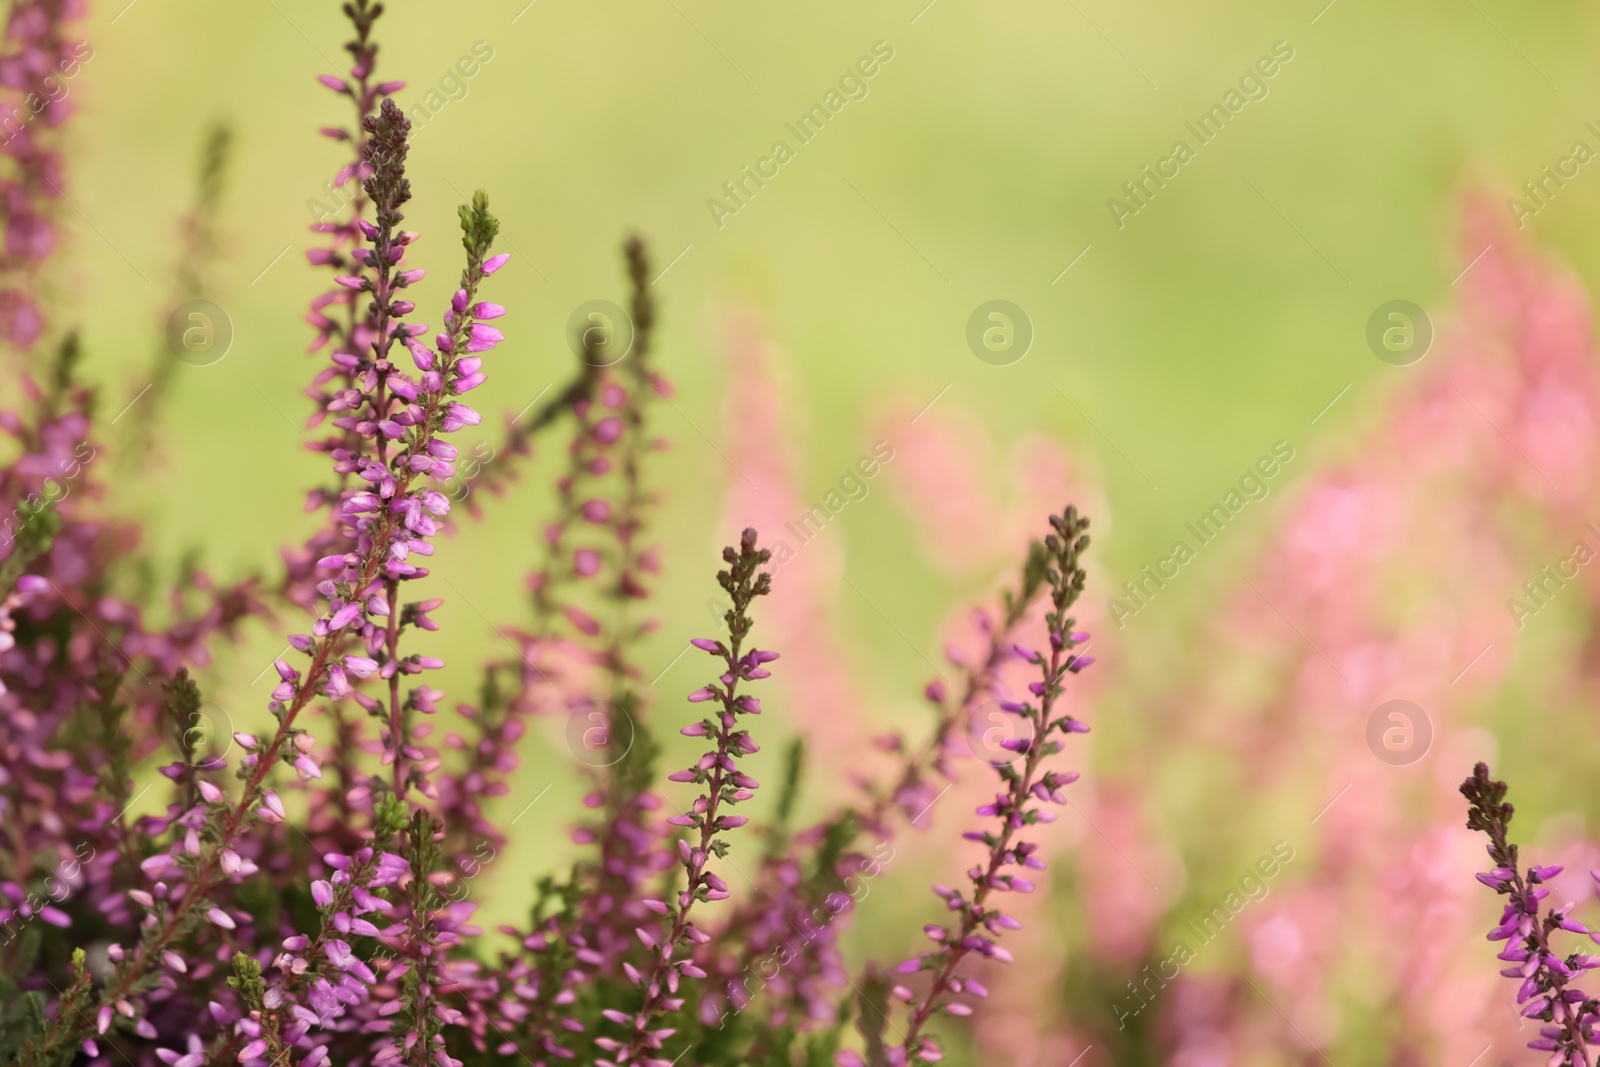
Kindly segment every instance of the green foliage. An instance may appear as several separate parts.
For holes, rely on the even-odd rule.
[[[35,989],[17,996],[18,988],[12,973],[28,973],[27,969],[14,972],[0,971],[0,1059],[12,1060],[24,1067],[68,1067],[79,1054],[78,1044],[90,1031],[86,1012],[91,1008],[92,984],[84,950],[80,948],[71,953],[72,980],[60,999],[55,1019],[48,1019],[44,995]]]
[[[789,741],[784,750],[783,771],[776,807],[771,821],[765,830],[767,859],[776,859],[784,853],[788,845],[794,809],[798,799],[805,756],[804,739],[798,735]]]
[[[197,685],[190,677],[186,668],[180,668],[176,675],[163,686],[163,709],[174,731],[176,747],[183,762],[192,766],[196,760],[196,725],[199,720],[202,703],[200,691]]]
[[[468,267],[463,276],[463,286],[470,289],[470,283],[487,257],[499,230],[499,220],[488,211],[486,193],[480,189],[475,192],[470,203],[461,205],[458,210],[463,237],[462,243],[468,254]]]
[[[251,1009],[259,1009],[266,990],[260,962],[241,952],[236,952],[232,960],[233,972],[227,979],[227,984],[239,993],[241,1000]]]
[[[632,731],[632,742],[624,754],[610,769],[614,793],[628,803],[655,785],[656,766],[662,748],[641,714],[638,695],[629,689],[620,693],[609,712],[608,737],[615,743]]]
[[[886,1044],[884,1038],[884,1032],[888,1019],[890,981],[889,977],[874,970],[865,975],[860,985],[857,996],[859,1014],[857,1029],[864,1039],[864,1059],[869,1067],[887,1067]]]
[[[1019,589],[1015,592],[1009,589],[1002,590],[1001,595],[1005,627],[1015,626],[1023,617],[1043,586],[1048,574],[1049,558],[1044,542],[1034,540],[1030,542]]]
[[[82,355],[82,348],[77,331],[69,331],[63,338],[57,350],[56,355],[50,366],[49,391],[46,397],[47,410],[53,415],[60,407],[69,391],[73,389],[77,381],[77,371]]]
[[[840,887],[842,880],[836,870],[845,851],[851,846],[861,833],[860,819],[855,811],[847,809],[825,826],[822,839],[816,850],[812,867],[807,876],[807,884],[813,899],[817,900]]]
[[[374,821],[379,847],[387,847],[387,843],[397,834],[406,829],[410,822],[410,806],[401,798],[386,790],[375,794],[374,801]]]
[[[55,509],[55,501],[32,494],[18,504],[15,516],[10,526],[10,533],[15,539],[15,546],[11,554],[0,566],[0,596],[8,595],[15,590],[17,582],[34,560],[49,550],[61,527],[61,519]]]

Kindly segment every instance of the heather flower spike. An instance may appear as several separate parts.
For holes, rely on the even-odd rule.
[[[362,401],[347,418],[356,446],[350,469],[366,487],[345,489],[336,512],[351,551],[320,561],[326,611],[299,646],[311,660],[303,671],[278,661],[280,684],[270,698],[278,729],[267,742],[250,745],[237,770],[243,785],[236,800],[207,783],[197,804],[178,820],[185,829],[165,853],[158,852],[140,865],[155,886],[136,894],[150,914],[136,950],[116,958],[113,975],[101,991],[96,1017],[139,1015],[134,1003],[158,968],[184,962],[175,950],[201,920],[229,932],[238,931],[243,914],[212,901],[222,887],[245,880],[260,869],[238,847],[256,825],[284,823],[288,814],[265,780],[277,763],[289,764],[303,782],[322,779],[312,737],[294,725],[300,712],[318,695],[338,701],[355,695],[360,679],[376,674],[387,682],[387,705],[366,698],[368,710],[381,711],[387,724],[384,763],[393,767],[392,791],[401,800],[412,785],[427,796],[434,753],[409,738],[409,712],[432,713],[438,693],[423,685],[401,697],[400,676],[443,666],[433,657],[399,654],[401,629],[421,621],[425,610],[409,605],[403,615],[374,610],[379,593],[384,605],[396,603],[399,584],[428,574],[409,559],[431,555],[435,520],[448,512],[448,501],[438,491],[416,484],[424,474],[442,482],[450,473],[436,471],[430,448],[441,436],[478,420],[474,411],[452,398],[484,382],[480,356],[494,348],[500,333],[484,334],[470,305],[483,279],[506,261],[490,254],[497,225],[481,192],[461,213],[467,264],[430,372],[414,382],[387,359],[397,338],[415,345],[413,328],[401,321],[410,306],[397,295],[422,274],[402,266],[404,250],[415,236],[399,229],[409,192],[405,171],[409,122],[387,98],[376,115],[366,116],[363,159],[371,173],[364,183],[378,221],[359,227],[370,247],[357,247],[351,257],[373,269],[355,288],[372,292],[370,350],[354,353],[353,378],[361,387]],[[366,969],[347,952],[343,938],[326,939],[328,958],[347,972]],[[391,834],[385,815],[376,830]]]
[[[695,646],[723,664],[718,678],[688,695],[692,704],[712,704],[712,714],[682,729],[687,736],[712,738],[713,744],[692,766],[669,776],[670,781],[700,785],[704,790],[687,811],[667,821],[690,831],[676,846],[686,878],[675,899],[657,904],[663,923],[636,931],[648,954],[648,965],[629,974],[643,991],[642,1005],[632,1014],[609,1008],[601,1014],[626,1029],[623,1037],[598,1039],[596,1043],[615,1057],[595,1061],[603,1067],[636,1061],[651,1066],[672,1061],[658,1054],[675,1029],[658,1025],[660,1016],[683,1006],[680,985],[684,978],[704,978],[706,973],[692,962],[693,947],[707,939],[689,918],[696,903],[727,899],[726,882],[707,866],[711,857],[725,858],[730,846],[721,834],[744,825],[748,819],[722,811],[754,796],[760,783],[737,768],[739,758],[760,750],[746,729],[738,728],[742,716],[760,714],[758,699],[739,692],[739,683],[771,677],[764,665],[778,659],[778,653],[744,646],[754,624],[749,611],[755,600],[771,591],[771,576],[761,569],[771,558],[770,550],[758,548],[756,530],[745,529],[738,548],[726,547],[722,555],[729,568],[718,573],[718,582],[732,603],[724,617],[728,630],[727,642],[700,638]]]
[[[70,78],[96,54],[90,43],[75,38],[72,25],[86,14],[86,5],[65,0],[20,0],[8,7],[0,50],[0,85],[6,88],[4,123],[0,125],[0,155],[8,160],[0,186],[5,205],[5,240],[0,249],[0,337],[18,352],[28,353],[46,332],[48,321],[40,294],[40,272],[57,243],[56,202],[66,199],[60,150],[65,122],[76,107],[62,90],[62,75]]]
[[[973,611],[974,622],[983,639],[982,654],[969,661],[953,658],[963,677],[957,696],[952,694],[942,680],[932,680],[924,690],[924,697],[937,711],[937,719],[929,742],[906,758],[893,785],[875,794],[862,817],[868,828],[884,837],[890,835],[885,819],[894,807],[913,820],[937,797],[939,790],[927,779],[930,769],[947,780],[951,775],[952,748],[958,730],[980,704],[996,696],[997,676],[1003,664],[1016,657],[1014,634],[1039,595],[1045,578],[1045,546],[1037,542],[1032,544],[1015,588],[1004,589],[1000,598],[1000,610],[995,618],[983,611]],[[1083,656],[1077,660],[1078,669],[1087,665]],[[1087,634],[1074,634],[1074,638],[1087,641]]]
[[[907,992],[911,1015],[891,1062],[906,1063],[911,1056],[930,1063],[942,1058],[941,1047],[923,1031],[934,1014],[971,1015],[972,1007],[962,996],[984,996],[982,985],[961,974],[962,964],[971,954],[1008,963],[1013,955],[998,943],[1001,932],[1021,925],[990,901],[994,894],[1033,892],[1034,884],[1025,872],[1044,868],[1036,843],[1015,839],[1027,827],[1055,821],[1055,812],[1044,806],[1068,803],[1063,791],[1078,775],[1046,768],[1045,761],[1061,753],[1067,736],[1087,729],[1081,722],[1057,710],[1067,677],[1086,666],[1089,659],[1073,651],[1088,640],[1067,613],[1083,589],[1086,576],[1078,561],[1089,545],[1088,522],[1071,506],[1049,519],[1052,529],[1043,540],[1043,578],[1050,606],[1045,618],[1047,653],[1017,644],[1015,653],[1038,669],[1039,681],[1030,685],[1034,700],[1005,702],[1001,706],[1019,720],[1018,739],[1007,746],[1018,759],[995,767],[1002,788],[993,801],[977,807],[976,814],[994,822],[987,828],[969,831],[963,836],[985,847],[979,864],[969,869],[970,895],[954,888],[934,887],[956,918],[950,926],[931,924],[924,932],[937,946],[906,961],[897,968],[902,975],[932,972],[928,988],[921,996]],[[845,1053],[838,1062],[848,1065],[855,1054]]]
[[[231,128],[223,123],[209,129],[202,146],[200,171],[191,210],[180,220],[179,249],[172,271],[174,286],[171,303],[174,307],[213,296],[213,275],[224,243],[219,231],[222,201],[233,143]],[[127,412],[130,439],[121,445],[118,460],[129,466],[148,462],[149,441],[157,423],[163,400],[182,365],[167,346],[171,341],[165,337],[141,379],[132,385],[135,395],[149,389]],[[216,334],[204,328],[200,333],[203,355],[216,340]]]
[[[1543,902],[1551,892],[1545,884],[1563,870],[1558,866],[1533,866],[1520,871],[1518,847],[1507,838],[1514,807],[1506,801],[1507,783],[1491,780],[1487,765],[1480,762],[1459,789],[1469,804],[1467,827],[1487,835],[1491,870],[1476,875],[1479,881],[1507,899],[1501,919],[1487,939],[1506,942],[1497,958],[1508,964],[1501,974],[1521,981],[1515,998],[1521,1017],[1543,1023],[1529,1048],[1550,1053],[1547,1064],[1590,1067],[1597,1042],[1594,1026],[1600,1019],[1600,1002],[1573,984],[1583,972],[1600,966],[1600,957],[1573,952],[1559,956],[1552,942],[1558,930],[1595,937],[1588,927],[1569,916],[1572,904],[1545,908]]]

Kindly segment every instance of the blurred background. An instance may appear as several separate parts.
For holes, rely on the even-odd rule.
[[[415,121],[410,162],[422,309],[444,305],[458,269],[455,205],[485,188],[513,260],[495,286],[509,312],[490,387],[477,394],[483,441],[572,370],[568,320],[587,301],[625,301],[620,242],[642,234],[656,264],[657,364],[677,387],[653,424],[673,445],[657,459],[660,626],[639,652],[667,722],[699,679],[678,653],[714,625],[716,549],[752,521],[779,538],[867,455],[890,456],[781,573],[768,640],[785,653],[764,726],[806,736],[814,756],[803,806],[817,816],[853,796],[853,776],[878,770],[868,737],[927,725],[920,694],[1036,534],[1070,495],[1095,523],[1085,616],[1100,661],[1072,697],[1095,731],[1079,752],[1075,806],[1048,834],[1051,871],[986,1016],[950,1034],[956,1063],[1532,1063],[1484,931],[1499,915],[1453,786],[1483,757],[1511,782],[1529,855],[1572,863],[1571,899],[1588,900],[1600,734],[1592,715],[1600,580],[1575,545],[1600,549],[1595,358],[1587,308],[1600,275],[1600,15],[1592,5],[1494,0],[1003,4],[945,0],[755,8],[682,0],[395,2],[379,24],[379,68]],[[85,30],[95,52],[74,79],[68,249],[53,269],[108,415],[136,400],[164,360],[172,376],[148,460],[120,459],[111,506],[144,519],[162,582],[195,550],[218,578],[279,573],[278,550],[308,532],[300,507],[325,462],[303,450],[309,301],[323,283],[304,258],[346,152],[315,130],[346,121],[348,104],[314,80],[346,69],[344,21],[332,0],[107,0]],[[451,699],[471,699],[478,662],[510,648],[496,628],[521,624],[552,469],[550,443],[442,549],[433,566]],[[475,892],[485,926],[522,917],[529,878],[564,865],[584,779],[555,723],[531,737],[504,818],[528,811]],[[962,876],[957,835],[989,775],[972,763],[863,902],[847,942],[852,959],[901,959],[939,906],[926,884]],[[226,312],[234,340],[217,363],[171,368],[162,325],[185,294],[177,222],[192,206],[209,129],[232,130],[209,297]],[[240,726],[265,718],[264,670],[298,620],[283,619],[219,658],[204,688]]]

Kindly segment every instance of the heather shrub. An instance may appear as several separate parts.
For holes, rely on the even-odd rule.
[[[5,143],[8,239],[0,306],[27,405],[0,418],[13,443],[0,475],[8,519],[0,575],[0,814],[8,830],[0,903],[0,1058],[29,1067],[132,1062],[170,1067],[359,1064],[900,1064],[941,1059],[940,1026],[982,1010],[987,991],[975,965],[1024,953],[1010,895],[1031,893],[1043,862],[1036,833],[1067,802],[1062,753],[1087,725],[1064,710],[1063,695],[1091,660],[1071,611],[1084,587],[1088,521],[1071,506],[1039,519],[1015,583],[975,619],[983,653],[963,661],[957,683],[930,683],[928,736],[895,748],[898,770],[807,827],[791,825],[806,758],[793,742],[768,817],[741,814],[763,786],[741,762],[764,746],[761,684],[782,667],[779,651],[758,643],[765,601],[783,596],[782,557],[751,527],[723,551],[716,578],[728,605],[716,632],[691,642],[702,684],[658,707],[635,658],[662,559],[650,543],[654,403],[671,392],[653,361],[650,257],[637,238],[623,247],[634,344],[617,360],[590,337],[559,389],[510,424],[494,465],[468,461],[456,440],[480,415],[514,310],[493,301],[498,272],[515,269],[484,191],[460,206],[459,285],[431,328],[409,295],[425,275],[407,218],[412,127],[379,63],[380,3],[350,0],[349,72],[319,77],[354,120],[320,131],[343,151],[341,212],[316,221],[309,265],[326,277],[307,314],[315,362],[305,440],[326,469],[307,497],[313,532],[242,582],[224,586],[192,567],[165,599],[139,600],[140,532],[102,506],[104,413],[76,372],[76,340],[46,314],[41,285],[60,188],[56,138],[65,110],[30,124]],[[481,492],[530,492],[515,469],[539,445],[559,450],[562,471],[548,494],[525,618],[506,621],[517,654],[486,657],[474,701],[441,691],[422,634],[439,628],[429,559],[471,542],[443,536]],[[926,951],[854,974],[837,947],[861,878],[874,876],[879,849],[942,795],[976,706],[995,702],[1010,725],[986,760],[995,786],[960,845],[966,880],[934,889],[949,918],[924,927]],[[575,715],[615,757],[594,761],[582,810],[565,812],[580,859],[527,887],[527,922],[485,932],[465,888],[509,830],[484,814],[517,770],[529,720]],[[208,732],[199,673],[246,621],[285,629],[264,731]],[[6,87],[81,58],[71,1],[15,4],[0,62]],[[194,211],[181,230],[186,295],[204,292],[228,137],[212,134]],[[122,447],[143,449],[171,373],[157,367]],[[688,767],[662,769],[658,737],[673,729],[704,747]],[[455,269],[437,241],[425,245],[432,269]],[[1028,675],[1020,692],[1001,683],[1002,667]]]

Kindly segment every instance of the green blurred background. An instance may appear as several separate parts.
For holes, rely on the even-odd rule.
[[[734,474],[705,438],[720,442],[726,365],[718,321],[730,304],[752,306],[791,362],[790,420],[800,429],[809,500],[864,451],[886,398],[967,410],[1003,444],[1036,432],[1062,440],[1110,502],[1098,523],[1097,580],[1132,576],[1277,439],[1304,456],[1242,520],[1248,532],[1205,554],[1135,630],[1147,663],[1188,638],[1214,592],[1240,575],[1292,485],[1353,446],[1409,372],[1377,361],[1363,339],[1369,314],[1388,299],[1414,299],[1443,321],[1469,256],[1454,241],[1462,190],[1485,186],[1501,198],[1565,154],[1600,112],[1600,13],[1592,5],[1475,0],[1175,4],[904,2],[724,5],[695,0],[400,3],[379,21],[380,75],[410,82],[398,98],[409,110],[481,41],[494,56],[413,138],[410,225],[422,232],[420,318],[444,301],[457,269],[455,207],[472,188],[487,188],[515,262],[495,283],[510,341],[493,355],[491,386],[475,394],[489,429],[567,374],[566,318],[583,301],[624,298],[618,244],[632,231],[650,239],[662,276],[658,362],[680,391],[655,424],[676,443],[656,469],[669,501],[656,526],[668,562],[656,608],[663,625],[640,655],[651,675],[706,626],[719,502]],[[116,505],[149,518],[148,541],[166,568],[196,545],[218,578],[277,569],[277,550],[307,530],[300,503],[324,463],[301,449],[309,329],[300,318],[324,277],[305,266],[310,208],[346,155],[315,128],[348,120],[347,105],[313,80],[344,69],[346,25],[332,0],[109,0],[87,28],[96,53],[73,84],[70,243],[55,272],[113,413],[143,388],[172,299],[177,217],[189,207],[205,129],[231,123],[236,149],[222,214],[225,246],[214,294],[237,331],[231,353],[214,367],[182,367],[160,415],[161,459],[113,485]],[[829,532],[892,626],[861,599],[839,600],[836,623],[885,722],[909,717],[950,605],[985,595],[996,574],[956,582],[904,547],[914,531],[886,494],[875,494]],[[489,521],[442,545],[435,569],[451,698],[470,699],[477,660],[510,651],[490,627],[526,619],[521,580],[532,562],[546,472],[535,466],[512,497],[488,503]],[[556,730],[532,746],[503,808],[508,815],[555,782],[494,885],[508,888],[560,860],[579,782]],[[880,40],[894,53],[857,99],[720,230],[705,203],[776,140]],[[1120,231],[1105,204],[1177,139],[1280,40],[1295,52],[1256,99]],[[1599,271],[1600,167],[1588,166],[1530,225],[1536,243],[1558,251],[1593,286]],[[294,619],[219,657],[207,691],[242,724],[264,715],[265,682],[252,686]],[[1002,368],[975,359],[964,338],[972,309],[996,297],[1023,307],[1036,333],[1027,357]],[[1139,727],[1116,722],[1116,690],[1104,697],[1108,759],[1125,758]],[[483,895],[492,923],[521,915],[521,890]]]

